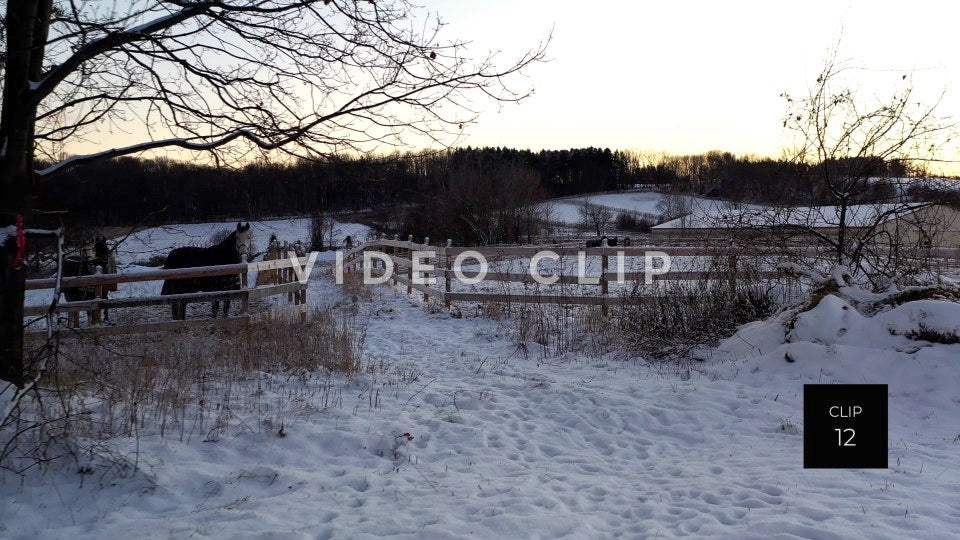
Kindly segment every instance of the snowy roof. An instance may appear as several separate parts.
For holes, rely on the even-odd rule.
[[[960,180],[952,178],[936,177],[871,177],[866,180],[870,183],[887,183],[895,187],[898,195],[903,195],[911,188],[915,187],[941,191],[960,189]]]

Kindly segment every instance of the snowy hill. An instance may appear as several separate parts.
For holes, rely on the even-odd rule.
[[[596,194],[554,199],[549,202],[553,210],[553,217],[555,221],[569,225],[575,225],[580,223],[581,219],[579,210],[583,203],[587,203],[611,208],[615,212],[621,210],[643,214],[660,215],[661,209],[657,206],[669,196],[658,192],[635,190],[621,192]],[[692,205],[698,201],[708,201],[708,199],[686,196],[680,196]]]

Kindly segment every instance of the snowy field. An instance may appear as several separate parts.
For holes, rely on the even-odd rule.
[[[659,215],[663,212],[658,206],[668,195],[656,192],[642,191],[625,191],[619,192],[560,198],[549,201],[553,211],[553,221],[570,225],[575,225],[581,222],[579,207],[583,202],[608,207],[614,210],[626,210],[639,213]],[[687,196],[681,196],[693,206],[697,201],[705,202],[710,200]]]
[[[649,364],[639,359],[576,354],[544,359],[536,343],[526,343],[526,355],[512,342],[510,323],[469,316],[460,319],[424,307],[419,298],[380,286],[373,300],[352,304],[332,282],[328,265],[310,282],[310,304],[329,307],[347,301],[367,323],[365,355],[390,369],[349,378],[316,374],[297,379],[304,387],[286,413],[284,438],[273,429],[257,429],[253,411],[234,411],[249,426],[211,443],[144,433],[136,440],[113,441],[123,455],[137,456],[141,471],[122,478],[100,470],[94,475],[78,475],[72,461],[21,478],[4,471],[0,477],[0,538],[466,538],[643,538],[688,536],[718,538],[954,538],[960,527],[960,393],[960,345],[935,345],[903,337],[923,325],[942,331],[960,331],[960,304],[918,300],[868,318],[837,297],[829,296],[787,328],[788,314],[748,325],[717,347],[699,350],[689,365]],[[803,383],[889,383],[889,470],[803,470]],[[265,403],[286,400],[294,383],[260,372],[250,379]],[[320,386],[332,382],[340,391],[340,400],[325,407]]]

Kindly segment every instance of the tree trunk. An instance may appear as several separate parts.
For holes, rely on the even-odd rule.
[[[11,239],[2,246],[2,257],[0,257],[0,303],[0,378],[13,383],[19,387],[23,386],[25,382],[25,368],[23,360],[23,310],[25,269],[23,263],[17,268],[11,268],[10,263],[16,255],[15,241]]]
[[[7,2],[6,25],[6,59],[2,110],[0,114],[0,226],[14,224],[19,213],[29,225],[32,206],[33,179],[34,127],[37,106],[30,97],[31,82],[40,79],[52,5],[52,0],[19,0]],[[26,273],[22,262],[16,268],[12,267],[16,254],[15,241],[9,240],[2,245],[0,276],[0,377],[21,386],[25,378],[23,351],[23,325],[22,312]]]

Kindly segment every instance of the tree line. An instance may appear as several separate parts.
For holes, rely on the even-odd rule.
[[[814,167],[792,161],[719,152],[690,155],[649,154],[594,148],[534,151],[505,148],[466,148],[437,152],[416,152],[378,156],[347,157],[322,162],[252,163],[240,169],[218,168],[179,160],[124,157],[83,165],[45,181],[38,204],[43,210],[60,212],[67,225],[124,226],[239,218],[258,219],[269,217],[347,211],[369,211],[386,231],[401,234],[457,236],[460,241],[484,242],[515,241],[531,234],[534,220],[543,218],[527,207],[552,197],[629,188],[636,185],[654,186],[661,190],[764,203],[815,202],[829,199]],[[863,157],[858,167],[876,176],[905,175],[912,172],[897,164]]]

